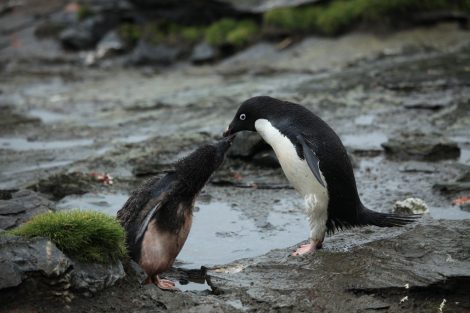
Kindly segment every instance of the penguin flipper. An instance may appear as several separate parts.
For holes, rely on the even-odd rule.
[[[142,238],[146,231],[148,227],[148,225],[150,221],[155,215],[159,208],[161,208],[162,204],[162,201],[160,201],[148,212],[145,218],[140,226],[135,238],[135,243],[136,243]]]
[[[296,139],[298,140],[302,147],[304,157],[310,169],[315,177],[322,186],[326,188],[325,184],[321,176],[319,165],[320,161],[319,159],[313,150],[306,142],[303,136],[302,135],[298,135]]]

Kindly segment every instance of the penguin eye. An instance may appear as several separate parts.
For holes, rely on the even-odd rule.
[[[240,113],[239,119],[243,121],[244,120],[246,119],[246,116],[243,112],[241,115]]]

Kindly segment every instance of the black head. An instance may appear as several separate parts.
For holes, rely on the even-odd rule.
[[[256,131],[255,126],[256,119],[266,119],[270,120],[277,119],[282,119],[284,115],[283,112],[283,107],[289,104],[289,103],[273,98],[266,96],[257,96],[259,97],[254,97],[247,100],[242,103],[229,126],[224,133],[224,137],[242,131]]]
[[[213,144],[203,145],[187,156],[177,162],[175,166],[175,169],[179,179],[185,182],[186,184],[192,191],[197,192],[203,187],[212,174],[222,163],[226,153],[230,147],[235,136],[228,136]]]

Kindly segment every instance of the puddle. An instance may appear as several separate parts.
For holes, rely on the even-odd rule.
[[[461,146],[460,155],[458,162],[463,164],[470,165],[470,146],[467,148],[463,146]]]
[[[67,119],[67,115],[50,111],[39,109],[33,109],[28,112],[28,115],[38,118],[44,123],[53,123],[66,120]]]
[[[454,136],[449,138],[455,141],[458,143],[460,150],[460,156],[458,160],[458,162],[463,164],[470,165],[470,142],[467,136]]]
[[[188,238],[184,247],[178,257],[178,261],[183,264],[185,268],[199,268],[203,265],[209,266],[228,263],[238,259],[257,256],[276,248],[284,248],[295,244],[308,238],[309,228],[305,215],[301,210],[293,210],[283,201],[274,205],[273,209],[264,217],[257,220],[247,217],[237,208],[223,202],[197,203],[199,210],[194,213],[193,224]],[[128,198],[128,194],[120,193],[88,193],[81,196],[74,195],[65,197],[57,203],[57,209],[68,209],[73,208],[94,209],[114,216]],[[205,290],[205,286],[191,286],[191,290]],[[186,288],[183,284],[182,289]]]
[[[354,122],[355,122],[356,125],[365,126],[373,125],[372,124],[375,118],[375,115],[369,114],[366,115],[362,115],[357,117]]]
[[[206,283],[208,282],[200,283],[196,283],[188,281],[182,281],[174,280],[175,284],[175,287],[184,292],[187,291],[207,291],[205,290],[212,291],[211,287]]]
[[[116,215],[117,212],[123,205],[128,198],[128,195],[123,193],[88,193],[80,196],[76,195],[68,196],[59,201],[56,206],[57,210],[75,208],[96,210],[108,214],[112,215]]]
[[[470,212],[465,211],[463,210],[458,206],[451,206],[449,207],[429,207],[429,214],[435,219],[460,220],[469,219],[470,219]]]
[[[376,149],[382,150],[381,144],[387,142],[387,136],[380,132],[371,132],[373,133],[359,134],[352,134],[340,136],[342,141],[345,146],[355,149],[368,150],[378,150]]]
[[[9,171],[4,171],[3,174],[6,175],[25,172],[32,171],[40,169],[48,169],[56,167],[62,167],[69,164],[73,163],[73,160],[62,160],[60,161],[53,161],[49,162],[39,163],[35,165],[28,166],[18,167],[16,169]]]
[[[238,259],[262,255],[275,248],[284,248],[295,244],[308,238],[309,228],[304,212],[289,210],[289,207],[270,211],[265,220],[261,221],[248,218],[235,208],[224,202],[213,202],[206,204],[197,204],[200,210],[194,213],[193,225],[187,241],[177,260],[184,262],[186,267],[199,267],[203,265],[211,266],[218,264],[225,264]]]
[[[85,146],[92,145],[94,141],[91,139],[74,139],[70,140],[50,141],[30,141],[24,138],[0,138],[0,148],[13,150],[18,151],[38,150],[59,149],[74,148],[78,146]]]

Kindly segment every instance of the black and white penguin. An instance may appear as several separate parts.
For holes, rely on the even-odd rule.
[[[347,228],[364,225],[375,225],[381,227],[401,226],[413,221],[417,216],[405,216],[380,213],[367,209],[362,203],[359,197],[351,163],[346,151],[339,137],[328,124],[303,106],[265,96],[251,98],[242,103],[223,136],[231,135],[241,131],[257,131],[260,135],[273,149],[288,180],[294,187],[306,200],[306,210],[311,230],[310,235],[310,243],[302,246],[295,251],[292,255],[300,255],[321,248],[326,232],[332,233],[337,229]]]
[[[131,258],[139,264],[148,275],[147,283],[153,282],[162,289],[175,289],[175,285],[172,281],[159,278],[158,274],[167,270],[171,267],[184,244],[191,228],[194,203],[197,196],[212,174],[223,162],[225,154],[231,145],[233,136],[221,140],[215,144],[202,146],[176,163],[173,170],[160,179],[156,177],[151,178],[145,182],[136,190],[132,194],[117,215],[119,220],[127,232],[127,245]]]

